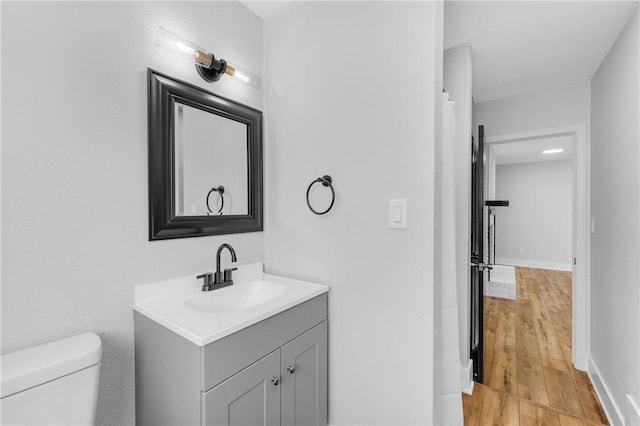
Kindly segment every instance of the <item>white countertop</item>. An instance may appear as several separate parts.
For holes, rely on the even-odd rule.
[[[202,281],[197,279],[195,274],[189,276],[152,284],[134,286],[134,310],[171,330],[199,346],[206,345],[272,316],[329,291],[329,286],[267,274],[263,273],[263,264],[260,262],[238,267],[238,271],[234,272],[234,285],[206,293],[201,291]],[[200,295],[210,298],[236,287],[252,281],[266,281],[284,286],[286,291],[273,299],[243,310],[219,313],[206,313],[189,307],[185,303]]]

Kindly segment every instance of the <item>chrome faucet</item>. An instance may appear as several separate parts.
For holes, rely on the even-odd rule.
[[[235,251],[231,245],[224,243],[218,249],[216,255],[216,269],[215,273],[211,273],[211,272],[200,275],[196,278],[203,278],[204,282],[202,287],[202,291],[210,291],[229,286],[233,284],[232,273],[233,271],[237,270],[237,267],[224,269],[224,271],[220,271],[220,260],[222,251],[226,248],[230,253],[232,262],[236,262],[237,259]]]

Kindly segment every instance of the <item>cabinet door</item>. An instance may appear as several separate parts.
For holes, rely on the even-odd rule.
[[[325,321],[301,335],[281,348],[282,388],[281,416],[283,425],[300,426],[327,425],[327,322]]]
[[[208,426],[228,426],[232,425],[243,426],[271,426],[280,425],[280,350],[276,350],[270,354],[203,394],[203,413],[202,424]],[[272,378],[278,378],[275,382]]]

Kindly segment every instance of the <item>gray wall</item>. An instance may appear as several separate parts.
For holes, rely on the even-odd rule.
[[[435,205],[435,144],[441,119],[438,115],[442,84],[442,4],[428,2],[298,2],[265,24],[267,71],[267,213],[266,249],[268,270],[332,285],[329,297],[329,391],[330,424],[357,425],[384,424],[438,424],[434,416],[434,349],[440,351],[434,332],[435,300],[439,300],[434,277]],[[305,205],[306,185],[323,174],[332,175],[337,194],[334,209],[326,216],[314,216]],[[408,198],[408,230],[388,229],[388,199]]]
[[[453,48],[447,49],[444,53],[444,69],[443,78],[445,90],[451,94],[451,100],[455,102],[455,121],[456,127],[455,164],[456,188],[455,194],[456,210],[456,261],[460,358],[461,366],[466,367],[469,360],[469,343],[470,339],[469,330],[469,309],[470,269],[469,265],[470,255],[470,216],[471,166],[472,102],[472,59],[471,46],[467,44]]]
[[[639,37],[638,12],[635,13],[592,79],[592,164],[592,215],[595,220],[595,232],[592,236],[592,317],[591,352],[592,364],[598,368],[602,382],[608,387],[613,400],[624,415],[627,409],[625,394],[629,394],[640,403],[640,365],[638,358],[640,351],[639,325],[640,321],[640,246],[640,206],[639,137],[638,120],[640,116],[639,101]],[[640,420],[626,414],[628,421],[636,422]]]
[[[216,246],[225,241],[235,246],[241,264],[263,260],[263,233],[148,242],[147,173],[147,110],[146,67],[150,67],[257,108],[262,109],[262,92],[228,79],[212,85],[201,80],[190,63],[155,46],[155,33],[159,24],[261,74],[262,70],[262,21],[238,2],[145,3],[141,2],[2,2],[2,354],[90,330],[97,332],[104,342],[98,412],[98,424],[134,424],[133,323],[132,305],[133,286],[213,269]]]
[[[570,270],[572,265],[572,201],[573,193],[572,160],[556,160],[550,161],[500,165],[496,167],[496,199],[505,199],[510,201],[509,207],[496,209],[496,263]],[[519,253],[518,248],[523,249],[524,253]]]

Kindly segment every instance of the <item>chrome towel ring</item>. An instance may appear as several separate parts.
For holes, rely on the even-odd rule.
[[[210,197],[213,192],[218,192],[220,196],[221,202],[220,208],[219,208],[217,213],[221,215],[223,210],[224,204],[224,195],[223,195],[225,190],[223,186],[221,185],[217,187],[213,187],[209,192],[206,198],[206,203],[209,214],[214,212],[213,211],[210,206]]]
[[[330,175],[325,175],[322,177],[320,177],[312,181],[308,187],[306,194],[306,199],[307,205],[312,212],[318,215],[323,215],[329,212],[333,206],[335,201],[335,191],[332,185],[332,179]],[[332,195],[332,199],[330,204],[328,208],[321,212],[317,211],[311,206],[309,198],[309,194],[311,189],[314,184],[319,182],[325,187],[329,187],[331,191]]]

